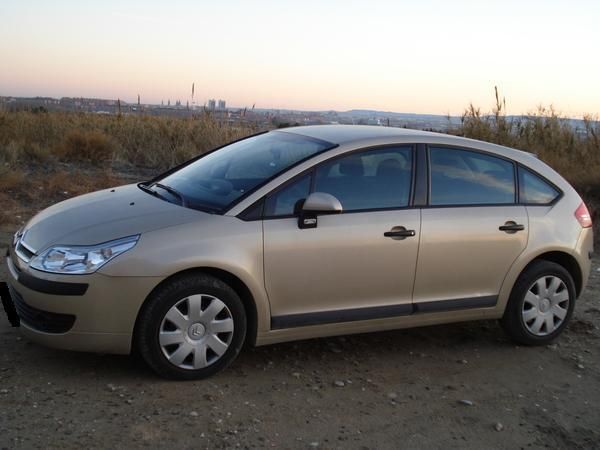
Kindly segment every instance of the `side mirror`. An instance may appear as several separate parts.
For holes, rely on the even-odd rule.
[[[342,213],[343,208],[339,200],[334,196],[330,194],[321,192],[314,192],[305,200],[300,212],[298,225],[300,229],[309,228],[317,228],[317,215],[334,214]]]

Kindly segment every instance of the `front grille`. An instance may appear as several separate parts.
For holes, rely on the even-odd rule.
[[[18,315],[23,323],[32,328],[39,331],[49,333],[66,333],[73,327],[76,317],[73,315],[56,313],[39,310],[27,304],[24,300],[22,296],[9,286],[11,297],[14,303]]]
[[[18,264],[18,257],[13,249],[9,249],[7,252],[7,257],[9,258],[12,269],[13,269],[17,276],[19,275],[21,271]]]
[[[35,254],[36,253],[20,240],[17,244],[15,251],[16,253],[22,260],[26,262],[26,263],[30,261],[31,259]]]

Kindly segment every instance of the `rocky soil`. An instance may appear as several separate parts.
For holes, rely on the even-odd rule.
[[[561,338],[551,346],[530,348],[517,346],[507,340],[496,322],[468,323],[290,343],[245,350],[227,371],[208,380],[195,382],[169,382],[158,378],[133,357],[73,353],[48,349],[28,342],[0,316],[0,448],[302,448],[600,448],[600,260],[596,259],[588,288],[579,301],[572,322]],[[0,238],[5,248],[11,234],[5,232]],[[0,280],[7,280],[4,266],[0,272]]]

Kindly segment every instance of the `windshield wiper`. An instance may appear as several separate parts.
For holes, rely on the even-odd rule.
[[[192,204],[188,204],[184,197],[180,192],[169,186],[163,185],[159,183],[153,183],[149,186],[143,183],[139,183],[138,187],[144,191],[158,198],[160,198],[166,201],[170,201],[168,198],[160,194],[156,191],[151,188],[155,186],[165,190],[181,200],[182,206],[197,210],[198,210],[213,214],[221,214],[223,209],[219,208],[213,207],[203,204],[195,204],[193,201]]]
[[[186,200],[183,194],[171,187],[160,183],[154,183],[149,187],[151,188],[155,186],[160,188],[168,192],[172,195],[176,197],[178,197],[181,202],[181,206],[186,207]]]
[[[153,190],[149,187],[143,183],[138,183],[138,187],[145,192],[146,192],[156,197],[164,198],[157,192]]]
[[[140,189],[154,196],[163,200],[171,203],[170,199],[167,197],[158,193],[158,192],[152,189],[152,187],[156,184],[152,184],[151,186],[141,183],[139,183],[138,186]],[[181,199],[181,197],[175,194],[172,194],[180,199]],[[168,190],[163,187],[164,190],[167,190],[167,192],[171,192]]]

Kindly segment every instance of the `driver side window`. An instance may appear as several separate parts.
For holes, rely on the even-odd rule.
[[[311,175],[309,174],[293,181],[273,194],[267,197],[265,205],[264,217],[279,217],[292,216],[297,213],[300,206],[300,202],[306,199],[309,195],[311,180]]]

